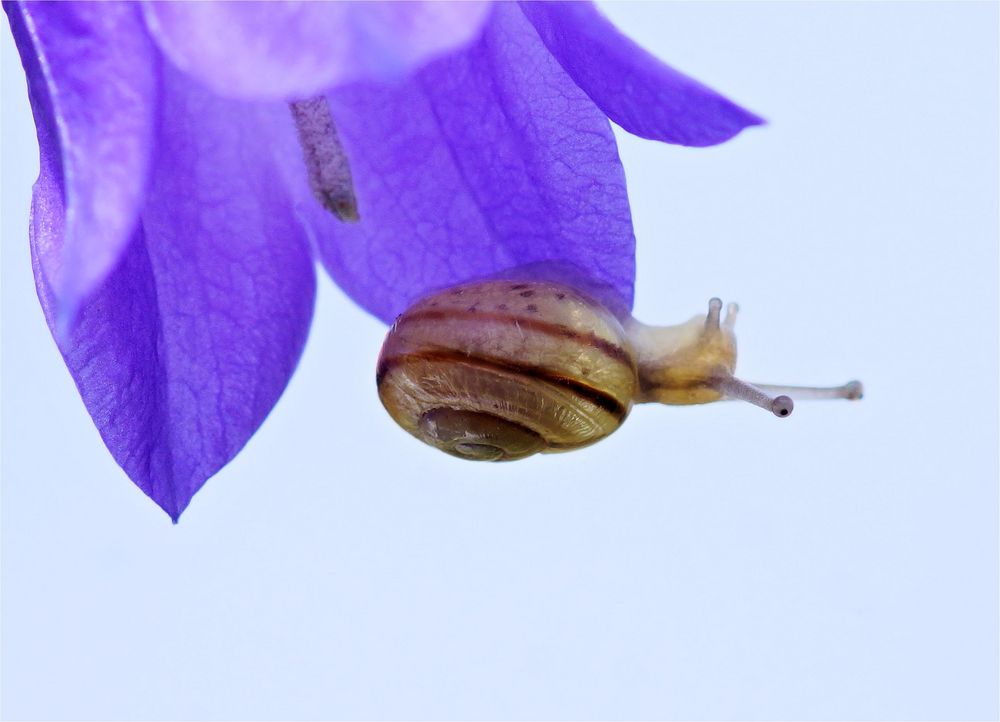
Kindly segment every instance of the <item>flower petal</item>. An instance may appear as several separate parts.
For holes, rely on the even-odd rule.
[[[687,146],[708,146],[724,142],[749,126],[763,124],[763,119],[744,109],[693,79],[665,65],[618,31],[590,2],[529,2],[521,1],[520,6],[550,51],[574,80],[613,121],[629,132],[642,137]]]
[[[283,186],[266,153],[254,153],[270,130],[261,127],[256,108],[246,103],[220,100],[169,67],[164,71],[159,134],[148,200],[122,262],[83,307],[72,332],[57,341],[87,407],[112,455],[138,486],[176,520],[200,486],[239,451],[277,401],[299,358],[310,323],[315,290],[315,272],[304,234],[294,218]],[[54,325],[55,303],[50,277],[52,256],[60,250],[64,217],[60,190],[61,168],[43,157],[42,172],[34,193],[31,232],[37,287],[50,326]]]
[[[478,34],[490,8],[487,2],[423,2],[150,2],[145,6],[149,29],[167,56],[179,67],[198,78],[220,94],[238,97],[287,100],[313,96],[330,87],[350,81],[396,79],[436,56],[471,42]]]
[[[53,291],[61,304],[61,312],[68,320],[79,302],[101,283],[119,259],[133,231],[145,189],[153,128],[152,110],[156,90],[153,49],[137,8],[128,3],[4,3],[26,71],[37,126],[49,128],[51,132],[38,131],[41,154],[60,157],[62,184],[60,191],[66,203],[66,224],[59,259],[52,259],[50,272]]]
[[[431,290],[533,264],[532,275],[570,274],[622,310],[631,307],[634,278],[634,240],[624,176],[608,121],[553,60],[515,4],[497,4],[481,39],[468,49],[435,62],[398,87],[355,85],[328,94],[339,132],[350,158],[361,219],[357,224],[339,224],[309,197],[302,204],[316,235],[322,259],[336,282],[361,305],[387,322]]]

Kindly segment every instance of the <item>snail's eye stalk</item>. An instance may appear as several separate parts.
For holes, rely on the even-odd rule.
[[[728,399],[745,401],[764,409],[771,411],[774,415],[783,418],[789,416],[794,408],[794,402],[788,395],[781,393],[774,395],[763,388],[746,382],[727,374],[714,379],[710,383]]]

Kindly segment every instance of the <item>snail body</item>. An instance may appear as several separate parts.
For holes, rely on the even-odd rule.
[[[378,360],[376,379],[381,401],[394,420],[413,436],[449,454],[468,459],[498,461],[519,459],[538,453],[562,452],[590,445],[614,432],[624,422],[634,403],[654,401],[671,404],[705,403],[728,397],[743,398],[785,417],[791,410],[791,400],[734,379],[736,305],[731,305],[724,323],[720,323],[721,302],[712,298],[708,314],[677,326],[651,327],[629,318],[622,320],[599,302],[568,285],[547,281],[486,280],[453,287],[421,299],[399,316],[388,333]],[[834,390],[809,390],[843,396],[848,385]]]

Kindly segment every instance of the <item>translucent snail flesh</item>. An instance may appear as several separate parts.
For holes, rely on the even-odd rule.
[[[628,317],[624,323],[603,305],[570,286],[548,281],[491,280],[466,284],[436,293],[414,304],[396,319],[386,338],[377,364],[377,387],[383,405],[398,424],[424,442],[461,458],[492,461],[517,459],[541,452],[557,452],[587,446],[614,432],[626,418],[633,403],[701,404],[726,398],[744,399],[784,417],[791,413],[793,403],[786,393],[812,398],[861,398],[861,386],[857,381],[830,389],[756,386],[735,379],[736,346],[733,330],[737,308],[731,303],[724,321],[720,319],[722,304],[717,298],[710,301],[708,314],[676,326],[653,328]]]

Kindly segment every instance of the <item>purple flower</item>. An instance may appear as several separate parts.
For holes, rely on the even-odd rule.
[[[630,308],[634,276],[633,235],[623,173],[608,119],[645,138],[692,146],[719,144],[761,119],[656,60],[617,32],[589,3],[425,3],[312,3],[4,4],[26,71],[38,134],[41,172],[34,189],[30,233],[34,271],[42,308],[85,403],[112,455],[137,485],[176,520],[196,491],[240,450],[279,398],[300,356],[313,312],[316,258],[355,302],[387,322],[429,290],[531,264],[557,264],[606,289],[610,301]],[[345,224],[316,200],[327,183],[341,190],[325,205],[349,219],[357,208],[361,221]]]

